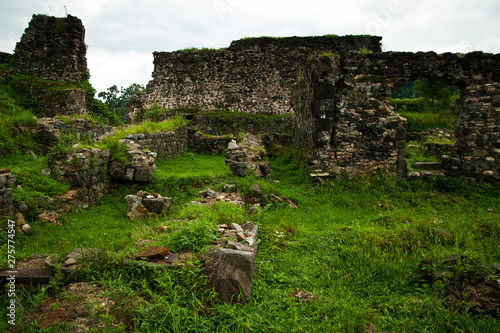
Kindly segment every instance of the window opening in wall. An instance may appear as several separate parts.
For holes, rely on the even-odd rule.
[[[444,173],[441,166],[441,156],[449,154],[455,141],[453,128],[459,114],[457,103],[461,93],[458,88],[436,80],[419,77],[417,80],[408,82],[390,96],[389,100],[395,112],[407,119],[407,136],[406,157],[409,175],[428,174],[437,174]]]

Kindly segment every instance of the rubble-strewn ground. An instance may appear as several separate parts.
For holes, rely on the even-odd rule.
[[[69,332],[87,331],[100,332],[249,332],[425,332],[498,332],[498,264],[500,260],[500,190],[498,186],[445,178],[407,181],[387,176],[374,175],[345,180],[324,178],[322,183],[311,181],[301,167],[300,156],[290,152],[271,162],[272,175],[266,178],[228,177],[223,156],[202,156],[187,154],[168,162],[160,162],[153,183],[143,188],[120,186],[111,190],[99,206],[73,214],[61,214],[58,225],[47,222],[31,222],[32,236],[17,235],[17,256],[22,259],[34,254],[60,254],[61,261],[77,247],[98,249],[86,262],[72,280],[63,274],[57,274],[41,291],[18,290],[17,327],[1,327],[22,332]],[[243,305],[222,304],[211,290],[206,290],[208,279],[202,274],[204,254],[197,249],[204,244],[220,241],[222,229],[234,222],[243,225],[248,220],[259,226],[258,249],[251,297]],[[127,204],[123,197],[140,190],[172,198],[172,206],[166,217],[132,221],[126,216]],[[161,251],[165,248],[178,255],[180,265],[153,265],[135,257],[147,248]],[[239,205],[215,203],[227,199],[256,204],[248,213],[250,203],[243,209]],[[238,192],[229,192],[226,185],[234,185]]]

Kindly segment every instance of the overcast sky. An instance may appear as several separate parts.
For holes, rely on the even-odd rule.
[[[355,34],[369,34],[382,36],[383,51],[416,51],[459,52],[482,51],[500,54],[500,0],[422,0],[418,1],[402,0],[288,0],[284,1],[262,0],[101,0],[22,0],[10,1],[2,0],[0,7],[0,51],[12,53],[16,44],[34,14],[46,14],[63,18],[68,13],[81,19],[86,29],[86,37],[88,66],[91,74],[91,82],[99,92],[113,85],[127,87],[133,83],[145,84],[150,80],[153,69],[152,51],[171,51],[194,47],[220,48],[229,46],[231,41],[245,37],[274,36],[308,36],[332,34],[342,35]]]

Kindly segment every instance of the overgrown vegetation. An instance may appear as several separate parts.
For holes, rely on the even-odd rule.
[[[86,98],[85,100],[87,111],[98,117],[100,119],[105,122],[107,122],[111,125],[118,125],[123,124],[118,114],[110,110],[107,104],[95,97],[97,92],[95,88],[93,88],[89,81],[90,77],[89,71],[87,70],[82,77],[79,83],[78,82],[78,87],[86,92]]]
[[[112,325],[105,312],[95,318],[96,324],[117,332],[238,332],[242,331],[273,332],[305,331],[310,332],[360,332],[368,321],[379,330],[398,332],[497,332],[500,323],[497,318],[445,305],[438,285],[431,285],[423,279],[418,265],[423,258],[431,258],[438,263],[452,254],[467,252],[469,267],[489,266],[500,261],[500,210],[500,187],[461,179],[438,178],[425,181],[407,181],[387,175],[366,175],[344,180],[331,179],[322,184],[312,182],[305,171],[302,156],[289,150],[271,162],[273,174],[271,179],[235,178],[227,176],[224,157],[187,153],[176,158],[159,162],[155,180],[143,189],[172,196],[174,205],[166,218],[139,221],[132,224],[127,218],[124,196],[142,188],[122,186],[111,190],[98,206],[81,212],[64,216],[60,226],[34,223],[32,237],[18,235],[16,241],[18,254],[22,259],[33,253],[58,253],[63,256],[78,247],[99,249],[87,257],[77,279],[97,283],[114,302],[114,308],[132,319],[129,327]],[[198,251],[215,236],[215,224],[251,221],[258,223],[260,240],[252,296],[245,305],[220,304],[212,291],[205,289],[206,278],[201,274],[202,268],[195,257],[181,268],[165,268],[129,261],[141,249],[137,239],[152,239],[155,246],[166,246],[171,249],[190,249]],[[227,182],[236,184],[242,193],[255,181],[262,186],[264,201],[256,214],[247,217],[239,207],[230,205],[184,206],[201,189],[218,189]],[[66,297],[57,289],[62,277],[55,277],[50,288],[33,293],[26,291],[18,292],[21,309],[16,322],[28,332],[37,331],[37,307],[48,297]],[[291,199],[299,208],[266,199],[270,193]],[[310,301],[296,299],[292,293],[298,289],[312,293]],[[157,225],[168,225],[167,233],[156,233],[151,229]],[[52,330],[65,330],[69,324],[62,322],[53,326]]]

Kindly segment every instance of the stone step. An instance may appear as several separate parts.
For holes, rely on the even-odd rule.
[[[441,170],[442,168],[442,163],[440,162],[414,162],[413,165],[414,168],[422,170]]]
[[[415,171],[411,172],[408,174],[408,178],[418,178],[422,177],[423,178],[427,177],[444,176],[448,173],[447,172],[446,170],[422,170],[420,171]]]

